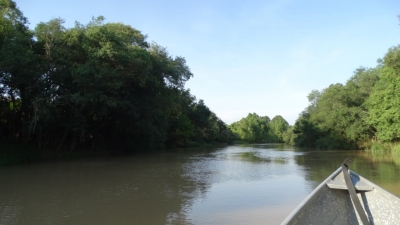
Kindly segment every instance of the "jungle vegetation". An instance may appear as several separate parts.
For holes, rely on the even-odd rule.
[[[378,60],[378,65],[373,68],[369,68],[361,67],[355,70],[354,75],[344,84],[332,84],[328,87],[320,91],[314,90],[308,95],[309,105],[300,115],[294,125],[288,129],[284,136],[285,143],[306,147],[314,147],[322,149],[365,149],[373,151],[377,150],[379,151],[386,150],[400,155],[400,46],[391,47],[383,58]]]
[[[264,142],[273,143],[283,143],[283,135],[285,131],[289,128],[289,124],[283,117],[279,115],[275,116],[272,120],[267,116],[260,116],[255,113],[249,113],[248,116],[236,122],[232,123],[229,127],[233,134],[235,140],[243,141],[250,143],[266,143]]]
[[[228,126],[200,100],[196,99],[184,85],[193,75],[184,58],[171,56],[166,48],[154,43],[148,43],[146,35],[129,25],[118,23],[106,23],[103,17],[94,18],[87,25],[76,22],[73,28],[64,28],[64,19],[58,18],[37,24],[34,30],[28,29],[28,20],[12,0],[0,0],[0,144],[9,145],[11,149],[18,149],[14,146],[33,146],[39,149],[49,149],[54,152],[100,152],[123,153],[146,151],[157,148],[191,146],[203,143],[229,143],[233,141],[242,141],[251,143],[281,142],[304,147],[314,147],[324,149],[383,149],[400,154],[400,56],[400,46],[391,47],[375,68],[359,67],[345,84],[338,83],[321,90],[314,90],[308,95],[309,105],[299,116],[294,125],[290,126],[282,116],[275,116],[272,120],[267,116],[260,116],[254,113]]]
[[[0,0],[0,140],[40,148],[51,149],[55,151],[134,152],[162,147],[174,147],[187,146],[194,143],[229,142],[232,135],[226,124],[211,111],[202,100],[197,100],[183,85],[193,76],[183,57],[172,57],[165,48],[155,43],[148,43],[145,35],[131,26],[120,23],[106,23],[103,17],[94,18],[87,24],[76,23],[72,28],[64,28],[64,20],[59,18],[38,24],[34,30],[27,28],[28,21],[12,0]]]

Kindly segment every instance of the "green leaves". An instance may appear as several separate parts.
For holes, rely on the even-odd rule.
[[[40,67],[38,61],[38,56],[35,52],[35,43],[33,39],[33,33],[29,31],[27,25],[28,21],[19,10],[14,2],[9,0],[0,0],[0,91],[1,111],[8,112],[5,124],[0,124],[0,126],[10,127],[11,132],[5,135],[12,139],[16,139],[21,138],[26,140],[28,136],[28,132],[27,125],[32,114],[31,102],[34,96],[38,91],[38,85],[40,74]]]
[[[266,118],[258,116],[256,113],[249,113],[247,117],[243,118],[239,121],[232,124],[228,127],[232,130],[233,134],[237,135],[240,139],[249,142],[255,142],[259,143],[267,141],[269,136],[268,137],[269,128],[268,123]]]
[[[373,136],[373,129],[371,123],[367,123],[369,115],[366,105],[367,100],[373,91],[375,85],[379,78],[381,67],[374,68],[365,68],[361,67],[355,71],[354,75],[347,81],[346,85],[340,84],[333,84],[321,91],[313,90],[308,97],[310,103],[303,115],[299,117],[293,129],[294,135],[285,134],[287,141],[300,146],[312,146],[321,148],[336,149],[340,148],[344,149],[353,148],[358,148]]]
[[[376,131],[376,137],[382,141],[400,141],[400,62],[400,46],[397,46],[390,49],[384,58],[383,63],[383,67],[381,70],[381,74],[380,79],[374,88],[370,98],[367,100],[367,105],[369,112],[368,123],[375,127]]]
[[[247,117],[241,119],[241,120],[231,124],[229,127],[233,134],[239,139],[243,141],[254,143],[270,142],[274,143],[283,142],[284,134],[289,127],[289,125],[285,119],[279,115],[270,120],[268,116],[259,116],[255,113],[249,113]]]
[[[270,142],[283,142],[283,135],[289,127],[289,126],[288,122],[282,117],[283,116],[277,115],[269,122],[269,125],[271,133],[270,138]],[[271,140],[272,139],[274,140]]]
[[[104,17],[93,18],[86,26],[77,22],[74,28],[64,28],[64,19],[58,18],[37,25],[34,32],[28,30],[26,25],[27,21],[12,0],[0,0],[0,117],[0,135],[14,135],[17,139],[60,150],[70,144],[70,150],[77,148],[90,148],[94,151],[98,148],[110,148],[114,151],[134,151],[162,146],[166,144],[173,146],[183,146],[193,141],[203,142],[226,141],[229,134],[227,127],[200,99],[198,103],[188,90],[183,89],[185,82],[193,76],[183,57],[172,57],[165,48],[154,43],[150,45],[146,40],[147,36],[130,26],[120,23],[105,23]]]
[[[183,89],[184,87],[184,83],[192,77],[193,75],[190,70],[186,63],[185,59],[181,57],[177,57],[174,59],[170,57],[166,49],[160,46],[155,43],[153,43],[150,48],[149,51],[153,59],[154,71],[158,76],[162,77],[164,83],[170,88],[174,88]]]
[[[300,116],[293,129],[293,135],[285,133],[285,140],[301,146],[314,146],[322,148],[354,148],[365,147],[373,139],[377,139],[382,142],[395,142],[400,141],[400,46],[390,48],[383,60],[379,60],[379,65],[375,68],[367,68],[361,67],[356,70],[354,74],[346,83],[346,85],[338,84],[333,84],[322,91],[312,91],[308,97],[311,104],[307,107],[304,116]]]

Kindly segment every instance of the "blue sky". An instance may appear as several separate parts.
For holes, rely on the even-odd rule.
[[[400,22],[397,17],[400,13],[400,1],[396,0],[381,1],[357,0],[314,1],[302,0],[244,0],[240,1],[214,0],[149,0],[145,1],[135,0],[73,0],[65,1],[43,0],[15,0],[19,8],[29,20],[32,29],[40,22],[46,22],[54,18],[62,18],[66,20],[65,27],[72,27],[75,21],[85,24],[93,17],[104,16],[107,22],[120,22],[130,25],[148,35],[148,41],[153,41],[167,48],[171,56],[183,56],[195,76],[185,84],[198,99],[203,99],[206,105],[224,121],[229,124],[247,116],[250,111],[262,116],[268,115],[271,119],[277,115],[281,115],[292,125],[308,104],[307,96],[313,89],[320,90],[334,83],[344,83],[352,76],[355,69],[361,66],[374,67],[378,58],[382,58],[389,48],[400,44]]]

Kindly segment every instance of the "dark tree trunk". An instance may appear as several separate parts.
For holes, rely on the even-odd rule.
[[[77,136],[76,132],[73,132],[71,143],[70,150],[71,152],[75,150],[76,146],[76,142]]]
[[[39,128],[39,133],[37,139],[39,149],[40,148],[42,147],[43,132],[43,129],[41,128]]]
[[[60,151],[62,148],[67,137],[68,133],[68,128],[66,127],[62,137],[58,146],[56,150],[56,151]]]

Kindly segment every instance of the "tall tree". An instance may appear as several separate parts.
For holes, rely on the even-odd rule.
[[[259,116],[255,113],[249,113],[247,117],[243,118],[239,121],[232,124],[229,127],[235,135],[236,135],[242,140],[250,142],[258,142],[258,143],[267,141],[268,139],[269,128],[268,123],[268,119],[265,117],[261,117]]]
[[[104,23],[104,17],[93,18],[88,24],[84,25],[77,22],[73,28],[65,28],[63,19],[58,18],[38,24],[33,32],[27,28],[27,20],[12,0],[0,0],[0,136],[8,136],[18,141],[34,143],[40,147],[45,146],[51,147],[57,151],[61,150],[92,149],[92,151],[108,149],[117,152],[135,151],[164,146],[184,146],[191,142],[220,142],[229,140],[231,134],[225,123],[210,110],[202,100],[198,101],[184,87],[185,82],[193,76],[183,57],[172,57],[165,48],[155,43],[150,44],[146,41],[147,37],[133,27],[120,23]]]
[[[270,142],[283,142],[283,133],[288,129],[289,125],[288,123],[282,116],[278,115],[277,115],[269,122],[270,132]]]
[[[379,77],[380,67],[370,69],[361,67],[355,71],[354,75],[347,81],[346,85],[340,84],[334,84],[330,86],[322,91],[317,91],[313,90],[308,96],[310,103],[304,115],[295,126],[293,131],[299,131],[302,135],[297,135],[298,144],[305,143],[309,146],[315,146],[321,148],[357,148],[362,147],[365,143],[373,134],[373,129],[366,121],[368,114],[365,103],[369,97],[373,88]],[[310,132],[312,138],[301,139],[307,136],[307,132]]]
[[[397,46],[390,49],[383,59],[383,66],[379,80],[375,86],[367,103],[369,113],[368,122],[376,128],[376,137],[382,141],[399,141],[400,139],[400,87],[400,46]]]
[[[2,102],[8,102],[11,104],[3,104],[4,109],[2,111],[8,111],[7,116],[12,128],[7,136],[16,139],[21,139],[26,142],[28,138],[28,129],[29,121],[32,115],[31,105],[31,101],[37,92],[38,72],[38,59],[35,53],[35,43],[33,39],[33,34],[27,27],[28,22],[21,12],[16,6],[15,2],[8,0],[0,0],[0,90],[0,94]]]

